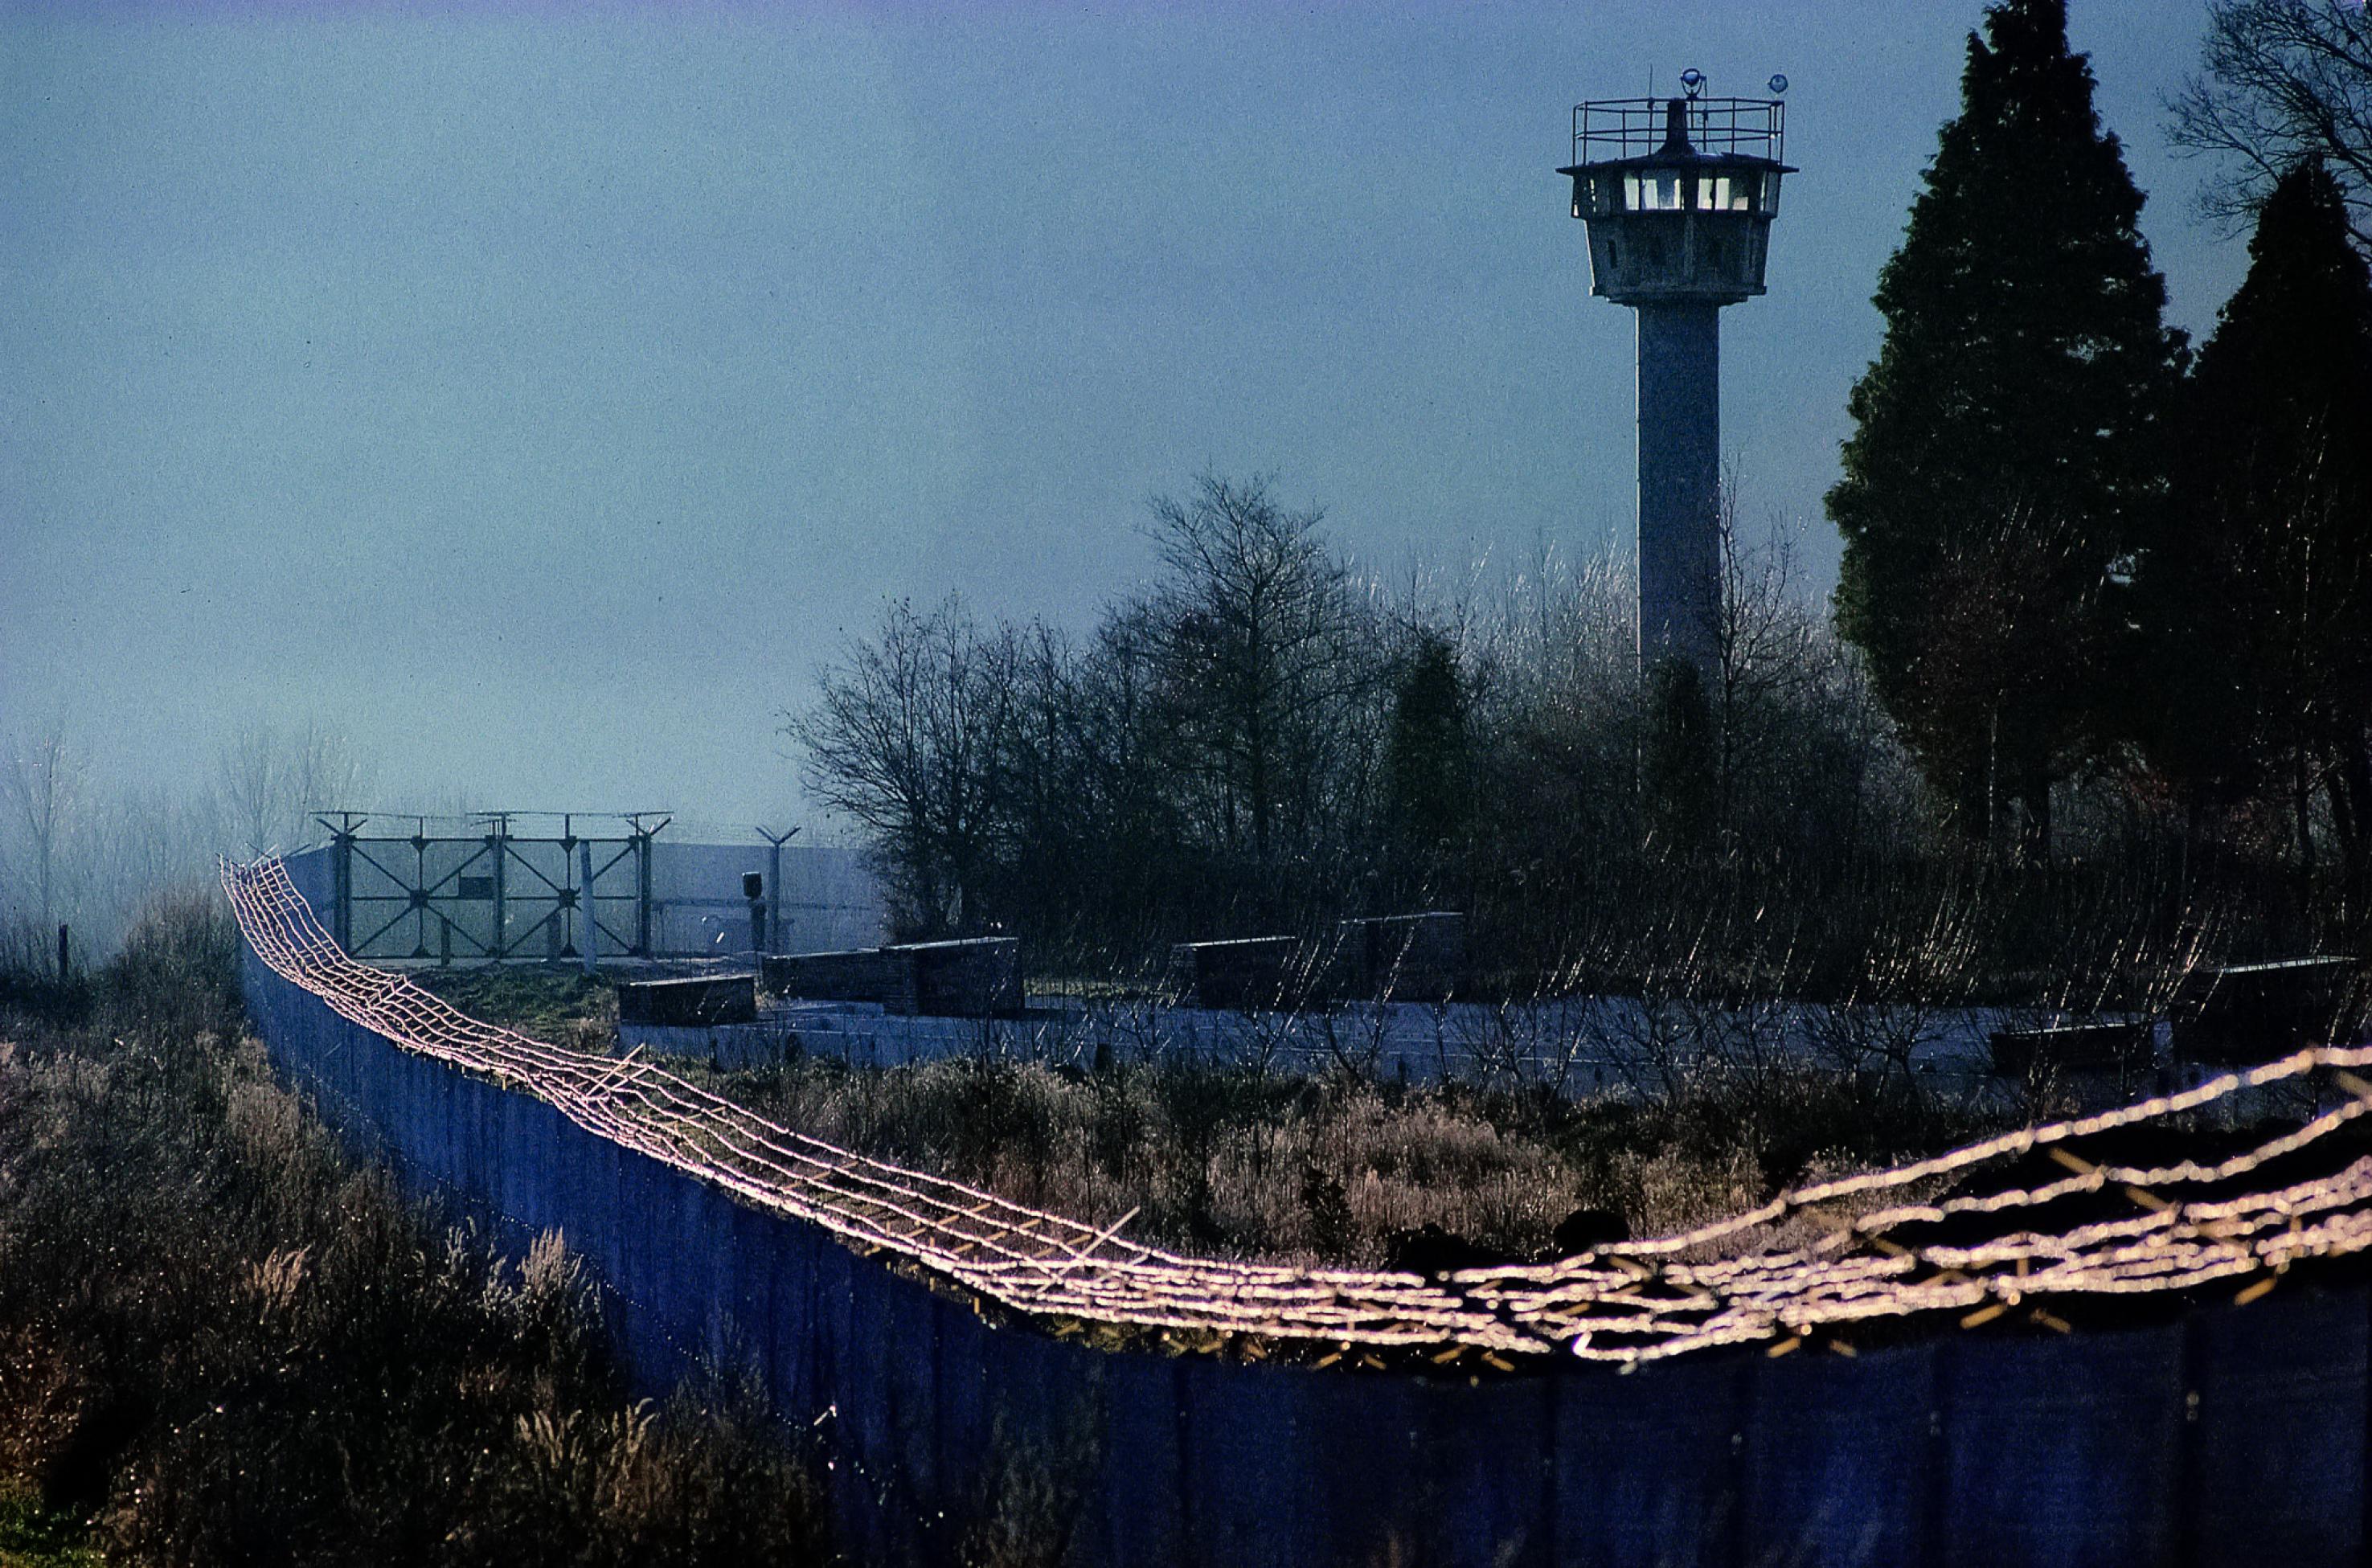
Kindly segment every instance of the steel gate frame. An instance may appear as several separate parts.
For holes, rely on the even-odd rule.
[[[611,950],[646,958],[653,952],[652,844],[672,818],[665,812],[582,813],[494,811],[470,814],[484,830],[466,834],[428,833],[425,815],[392,818],[413,825],[412,833],[366,833],[371,813],[324,810],[314,818],[331,836],[333,933],[341,947],[358,957],[493,963],[523,957],[581,958],[584,940],[611,944]],[[492,903],[491,943],[455,921],[458,906]],[[563,870],[557,882],[522,851],[540,845],[558,848]],[[374,870],[397,890],[359,894],[355,888],[357,861]],[[599,892],[601,877],[631,861],[634,890],[621,893]],[[579,815],[624,823],[623,832],[577,834],[573,820]],[[409,953],[371,949],[412,920],[413,946]],[[514,832],[514,819],[559,819],[558,835]],[[542,909],[542,915],[513,936],[506,923],[513,906]],[[462,851],[459,860],[431,879],[430,851],[448,846]],[[603,915],[602,905],[630,905],[632,934],[621,933]],[[487,895],[460,892],[464,872],[489,884]],[[533,879],[524,893],[512,891],[514,869]],[[541,934],[544,950],[530,955],[527,948]],[[381,905],[396,907],[373,926]],[[429,946],[432,918],[438,943]]]

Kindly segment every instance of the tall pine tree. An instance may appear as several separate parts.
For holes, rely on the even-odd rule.
[[[2282,176],[2264,200],[2250,245],[2251,267],[2200,354],[2179,404],[2165,525],[2142,555],[2135,594],[2149,703],[2139,733],[2149,760],[2201,814],[2255,799],[2279,803],[2290,819],[2302,865],[2311,872],[2310,793],[2326,790],[2357,906],[2372,892],[2372,271],[2351,242],[2347,209],[2337,183],[2319,163],[2301,164]]]
[[[2161,324],[2166,291],[2137,227],[2143,199],[2095,112],[2089,64],[2068,50],[2064,0],[2003,0],[1969,41],[1960,115],[1945,127],[1901,247],[1883,270],[1875,299],[1888,327],[1880,355],[1853,389],[1843,478],[1826,500],[1846,543],[1836,608],[1840,631],[1865,651],[1875,688],[1933,784],[1948,795],[1966,832],[1989,836],[2022,804],[2029,836],[2048,847],[2050,788],[2087,738],[2104,680],[2117,575],[2160,484],[2157,435],[2181,355],[2181,339]]]

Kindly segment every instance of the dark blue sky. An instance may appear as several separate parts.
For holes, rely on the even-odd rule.
[[[1341,545],[1383,568],[1603,547],[1633,517],[1630,314],[1587,296],[1585,249],[1556,175],[1575,99],[1634,95],[1696,64],[1726,93],[1787,73],[1792,162],[1765,298],[1725,313],[1725,435],[1751,516],[1798,518],[1822,587],[1837,553],[1818,503],[1833,474],[1846,390],[1878,343],[1869,295],[1956,92],[1973,4],[1615,0],[1550,6],[819,7],[514,11],[7,8],[0,30],[0,732],[64,705],[111,772],[168,781],[205,772],[221,732],[254,719],[330,718],[379,761],[390,796],[462,790],[506,807],[667,806],[727,821],[783,815],[796,786],[773,729],[843,631],[869,626],[884,597],[963,591],[983,610],[1079,626],[1148,568],[1144,501],[1200,471],[1275,470],[1288,499],[1323,503]],[[2200,1],[2074,0],[2073,29],[2150,203],[2144,218],[2183,325],[2203,333],[2246,259],[2191,212],[2208,166],[2170,157],[2159,103],[2195,62]]]

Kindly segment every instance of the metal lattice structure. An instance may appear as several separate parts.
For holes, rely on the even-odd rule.
[[[579,1126],[1001,1307],[1070,1332],[1090,1328],[1156,1336],[1170,1349],[1252,1356],[1294,1350],[1318,1362],[1459,1361],[1507,1370],[1558,1355],[1629,1365],[1719,1346],[1761,1343],[1774,1355],[1811,1342],[1845,1351],[1858,1330],[1914,1320],[1974,1329],[2006,1317],[2064,1331],[2066,1314],[2122,1299],[2222,1286],[2252,1300],[2295,1264],[2361,1253],[2372,1241],[2372,1086],[2352,1071],[2372,1065],[2372,1047],[2316,1049],[2101,1115],[2017,1132],[1906,1166],[1798,1189],[1745,1214],[1678,1236],[1604,1246],[1553,1263],[1425,1275],[1377,1271],[1295,1269],[1180,1256],[1127,1240],[1123,1225],[1101,1228],[843,1149],[767,1121],[648,1062],[564,1049],[467,1017],[405,978],[355,961],[320,924],[276,860],[223,871],[246,942],[263,963],[340,1015],[407,1050],[537,1096]],[[2202,1113],[2233,1109],[2237,1097],[2286,1086],[2315,1108],[2299,1121],[2215,1135],[2200,1129]]]
[[[334,810],[315,817],[331,837],[331,928],[340,946],[355,956],[380,959],[488,962],[517,958],[578,958],[589,941],[610,952],[646,957],[653,951],[652,848],[669,819],[662,812],[628,813],[591,819],[622,825],[604,832],[577,833],[578,814],[498,812],[475,813],[468,832],[432,832],[425,816],[380,819],[363,813]],[[515,820],[557,819],[558,833],[519,832]],[[366,831],[378,819],[410,824],[412,831]]]

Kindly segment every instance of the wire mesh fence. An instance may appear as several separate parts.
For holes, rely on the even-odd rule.
[[[273,971],[402,1050],[526,1090],[579,1126],[736,1194],[1065,1332],[1093,1327],[1160,1336],[1172,1348],[1262,1359],[1277,1352],[1325,1364],[1464,1363],[1509,1372],[1559,1354],[1632,1365],[1724,1345],[1759,1344],[1776,1356],[1809,1344],[1846,1352],[1865,1328],[1913,1321],[1974,1330],[2007,1318],[2050,1331],[2105,1302],[2220,1286],[2253,1301],[2297,1263],[2356,1254],[2372,1242],[2372,1047],[2317,1048],[2099,1115],[2022,1130],[1926,1160],[1789,1191],[1758,1208],[1680,1235],[1605,1245],[1552,1263],[1424,1275],[1379,1271],[1296,1269],[1183,1256],[1132,1242],[1123,1223],[1103,1229],[831,1144],[772,1122],[636,1055],[617,1058],[546,1044],[463,1016],[410,981],[355,961],[323,929],[276,859],[222,873],[248,945]],[[2244,1111],[2275,1095],[2296,1113],[2250,1123]]]

